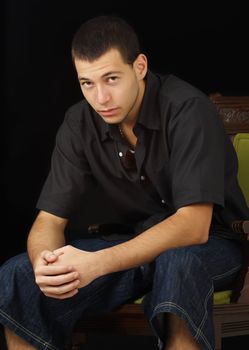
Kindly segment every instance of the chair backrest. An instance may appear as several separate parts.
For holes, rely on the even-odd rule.
[[[249,96],[224,96],[218,93],[210,94],[210,99],[214,102],[225,127],[227,133],[233,142],[235,148],[238,156],[239,167],[238,172],[238,180],[248,205],[249,207],[249,137],[246,135],[249,135]],[[244,262],[240,274],[233,290],[231,300],[234,302],[245,303],[249,303],[249,273],[248,269],[249,265],[249,241],[244,241],[243,247],[244,253]]]
[[[215,104],[228,134],[233,139],[234,136],[239,133],[249,133],[249,96],[224,96],[218,93],[210,93],[210,98]]]
[[[248,206],[249,208],[249,133],[239,133],[235,135],[233,143],[238,157],[238,165],[239,163],[238,172],[238,181],[245,197]]]
[[[233,142],[238,158],[238,181],[245,197],[248,206],[249,208],[249,133],[239,133],[235,135]],[[247,272],[242,288],[240,292],[239,303],[249,303],[249,273]],[[245,254],[247,260],[249,259],[249,255],[248,250]],[[249,243],[247,243],[247,247],[248,245]]]
[[[238,180],[246,200],[248,206],[249,208],[249,96],[224,96],[219,93],[210,94],[210,98],[215,104],[225,127],[227,133],[230,137],[233,142],[235,148],[237,153],[239,165],[238,174]]]

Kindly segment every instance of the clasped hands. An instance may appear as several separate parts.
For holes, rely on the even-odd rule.
[[[96,262],[97,256],[95,252],[90,252],[81,250],[70,245],[68,245],[61,248],[51,251],[46,250],[42,252],[40,256],[36,261],[34,265],[35,280],[40,289],[46,296],[58,299],[64,299],[72,297],[78,293],[79,289],[87,285],[98,277],[97,265]]]

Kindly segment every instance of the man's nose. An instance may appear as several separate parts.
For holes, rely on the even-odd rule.
[[[98,87],[96,97],[98,103],[102,105],[106,104],[110,99],[110,95],[107,89],[106,89],[102,87]]]

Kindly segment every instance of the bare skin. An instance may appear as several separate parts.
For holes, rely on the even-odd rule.
[[[165,350],[201,350],[201,349],[193,337],[188,328],[186,322],[177,316],[173,314],[167,314],[166,317],[168,326],[167,341],[165,346]]]
[[[7,328],[5,328],[5,336],[8,350],[35,350],[35,348],[29,344],[24,340],[11,331]]]

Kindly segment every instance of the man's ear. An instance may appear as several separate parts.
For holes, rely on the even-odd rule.
[[[144,54],[139,54],[133,64],[133,66],[137,75],[138,79],[140,80],[144,79],[144,78],[146,75],[148,67],[147,58]]]

